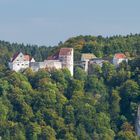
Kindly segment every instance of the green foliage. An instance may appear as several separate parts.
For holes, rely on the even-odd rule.
[[[129,56],[136,56],[140,54],[140,34],[134,34],[136,35],[129,34],[131,35],[123,36],[119,35],[119,36],[106,37],[98,36],[97,37],[93,36],[81,36],[73,37],[69,39],[65,42],[62,44],[58,46],[61,47],[72,47],[75,49],[74,54],[75,61],[79,61],[80,59],[80,52],[85,53],[94,53],[97,57],[101,57],[112,56],[116,53],[121,52],[129,54]]]
[[[58,47],[48,47],[43,46],[41,47],[28,45],[26,46],[22,44],[11,44],[0,40],[0,118],[0,135],[3,140],[23,140],[27,139],[32,140],[115,140],[137,140],[139,139],[134,131],[138,105],[140,100],[140,61],[139,57],[140,35],[129,35],[127,36],[119,36],[107,37],[105,38],[101,36],[96,37],[94,36],[80,36],[73,38],[71,38],[64,43],[60,43]],[[70,73],[67,69],[59,70],[54,70],[50,72],[42,69],[37,72],[33,72],[31,69],[27,69],[22,73],[13,72],[8,70],[7,63],[11,56],[17,51],[21,51],[32,55],[37,60],[44,60],[50,55],[56,52],[60,47],[73,47],[75,54],[75,60],[79,61],[82,52],[91,52],[100,57],[105,57],[107,56],[112,57],[117,52],[123,52],[132,58],[134,58],[127,64],[123,62],[117,70],[111,63],[104,63],[102,68],[98,66],[91,67],[91,72],[89,76],[79,67],[75,67],[74,72],[74,77],[71,77]]]
[[[133,102],[137,103],[138,101],[138,99],[140,95],[139,85],[137,84],[138,83],[132,80],[128,80],[121,86],[120,90],[120,94],[122,99],[120,103],[121,103],[121,108],[122,114],[126,114],[125,115],[128,119],[132,120],[132,117],[134,117],[133,114],[135,111],[135,109],[134,111],[132,107],[131,109],[131,106]]]
[[[132,126],[127,122],[122,125],[122,130],[118,133],[117,140],[139,140],[138,136],[136,136],[135,132],[133,130],[133,126]]]
[[[74,74],[74,78],[78,80],[85,81],[87,77],[87,73],[81,68],[79,67],[75,67]]]

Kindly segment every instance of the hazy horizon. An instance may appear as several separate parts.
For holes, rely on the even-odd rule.
[[[75,0],[77,1],[71,0],[72,1],[64,0],[55,1],[53,0],[41,0],[43,1],[31,0],[27,1],[27,0],[22,1],[20,0],[0,0],[0,15],[1,19],[0,26],[0,40],[5,40],[5,41],[21,43],[28,44],[36,44],[40,46],[42,45],[51,46],[57,45],[61,41],[63,42],[69,38],[76,36],[83,35],[92,35],[96,36],[101,35],[103,36],[124,35],[140,33],[140,16],[139,18],[140,8],[139,10],[140,1],[138,0],[133,1],[129,0],[125,0],[121,1],[121,0],[116,1],[108,0],[104,1],[98,0]]]

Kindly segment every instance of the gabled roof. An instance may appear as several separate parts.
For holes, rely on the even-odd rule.
[[[122,59],[126,58],[125,54],[121,53],[116,53],[118,54],[115,54],[114,58],[118,59]]]
[[[59,53],[58,51],[57,53],[53,55],[48,57],[47,60],[57,60],[59,56],[58,57]]]
[[[11,60],[13,62],[17,57],[20,53],[21,52],[16,52],[13,56]]]
[[[91,53],[83,53],[81,57],[81,59],[87,59],[89,60],[95,58],[97,57],[93,54]]]
[[[61,48],[59,54],[60,55],[71,55],[71,53],[73,49],[74,48]]]
[[[71,55],[71,53],[73,49],[74,48],[61,48],[60,51],[59,51],[55,54],[51,56],[48,57],[47,60],[58,60],[60,55]]]
[[[22,52],[18,52],[14,54],[11,60],[12,62],[18,57],[20,53],[24,56],[24,61],[31,61],[32,59],[33,58],[29,55],[23,55],[23,53]]]

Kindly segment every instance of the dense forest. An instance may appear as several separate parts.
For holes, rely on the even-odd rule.
[[[52,47],[19,44],[0,41],[0,118],[0,136],[2,140],[79,140],[138,140],[140,139],[135,132],[135,125],[137,113],[137,109],[140,99],[140,34],[135,35],[106,37],[98,36],[99,37],[91,36],[80,36],[68,39],[65,43],[60,42],[58,46]],[[73,47],[75,55],[75,62],[80,60],[81,53],[93,53],[98,57],[113,57],[114,53],[118,52],[122,52],[131,58],[128,63],[123,63],[117,68],[112,64],[108,62],[103,63],[103,67],[95,66],[93,72],[89,75],[81,68],[75,65],[74,72],[74,77],[71,77],[70,73],[67,69],[48,71],[42,69],[37,72],[33,72],[31,69],[27,69],[22,73],[15,72],[8,69],[7,63],[15,52],[20,51],[24,53],[30,54],[38,61],[44,60],[50,55],[56,52],[60,47]]]
[[[79,61],[81,57],[81,53],[93,53],[98,57],[111,57],[115,54],[113,53],[121,52],[126,53],[128,57],[131,56],[131,57],[135,57],[140,54],[140,34],[134,34],[136,35],[129,34],[131,35],[123,36],[119,35],[119,36],[106,37],[98,36],[81,36],[73,37],[69,39],[65,42],[60,42],[57,46],[51,47],[52,46],[47,47],[45,46],[41,46],[26,44],[28,45],[13,43],[6,42],[4,41],[0,41],[0,64],[7,64],[7,62],[12,56],[12,55],[18,51],[29,54],[33,57],[34,57],[36,61],[41,61],[45,59],[50,55],[55,53],[59,48],[64,47],[70,47],[74,48],[75,58],[74,56],[75,61]]]

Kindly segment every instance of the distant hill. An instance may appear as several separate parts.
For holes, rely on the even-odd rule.
[[[136,35],[129,34],[131,35],[123,36],[119,35],[119,36],[106,37],[98,36],[79,36],[70,38],[66,41],[64,43],[60,42],[57,46],[53,47],[41,46],[40,47],[36,45],[27,45],[15,43],[11,43],[4,41],[0,41],[0,63],[3,64],[7,64],[7,62],[14,53],[18,51],[23,51],[21,52],[29,54],[32,56],[38,61],[41,61],[45,59],[50,55],[56,53],[59,48],[64,47],[70,47],[74,48],[74,56],[75,61],[79,60],[81,56],[81,53],[93,53],[98,57],[112,56],[117,52],[121,52],[126,53],[126,54],[131,56],[135,56],[140,54],[140,34],[134,34]]]
[[[73,37],[67,40],[67,41],[60,45],[60,47],[73,47],[75,50],[75,60],[77,60],[79,59],[82,52],[87,53],[93,53],[98,57],[110,56],[114,55],[114,53],[122,52],[128,54],[126,55],[135,56],[140,54],[140,34],[131,35],[133,34],[130,35],[124,36],[119,35],[119,36],[106,37],[98,36],[81,36]]]

